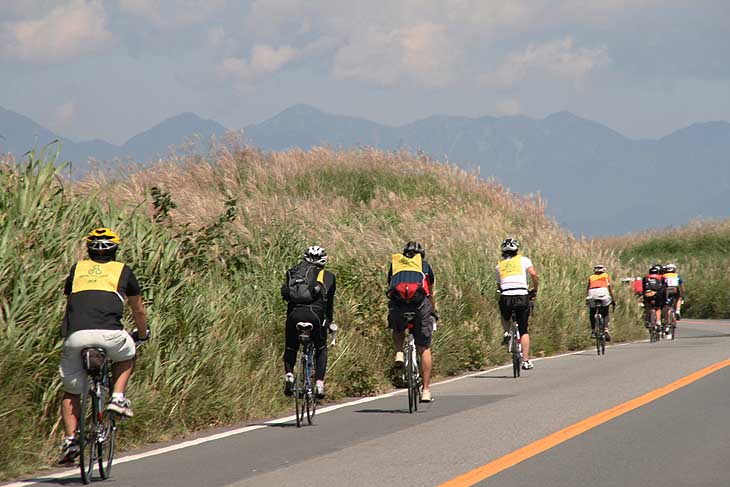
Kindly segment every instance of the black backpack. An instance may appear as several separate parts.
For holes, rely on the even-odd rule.
[[[323,287],[317,280],[320,269],[316,265],[306,262],[302,262],[287,271],[287,280],[282,290],[282,295],[285,300],[293,304],[312,304],[322,295]]]

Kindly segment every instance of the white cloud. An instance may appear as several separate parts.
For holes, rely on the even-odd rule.
[[[45,16],[36,20],[28,20],[6,23],[3,28],[3,36],[6,44],[3,50],[6,55],[28,62],[39,63],[53,63],[62,62],[82,54],[95,51],[107,43],[113,37],[106,27],[106,14],[101,3],[97,1],[73,0],[52,10]]]
[[[589,72],[605,65],[610,61],[605,47],[585,48],[575,46],[571,37],[539,45],[531,44],[523,51],[510,53],[505,60],[496,68],[495,72],[484,75],[483,79],[487,84],[504,87],[511,87],[528,78],[539,77],[553,78],[571,82],[578,86]]]
[[[245,85],[251,84],[263,77],[268,76],[279,71],[282,67],[296,58],[298,53],[297,50],[287,45],[276,47],[265,45],[256,45],[253,49],[249,60],[233,57],[227,58],[222,61],[218,68],[219,75],[225,79],[231,79],[238,83]]]
[[[343,47],[337,50],[334,58],[333,71],[336,77],[342,79],[353,79],[371,82],[382,85],[392,85],[404,80],[430,86],[442,86],[453,79],[453,62],[456,58],[444,26],[428,22],[388,31],[373,27],[354,34]]]
[[[120,9],[124,12],[144,19],[159,28],[183,26],[202,23],[208,20],[212,14],[220,11],[226,7],[226,0],[118,0]]]

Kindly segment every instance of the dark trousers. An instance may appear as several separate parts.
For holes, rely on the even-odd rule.
[[[318,307],[306,306],[295,306],[286,319],[285,340],[286,346],[283,359],[286,373],[292,373],[295,365],[297,352],[300,346],[299,337],[299,333],[296,328],[297,322],[307,322],[312,323],[313,327],[311,334],[311,339],[315,348],[315,380],[324,380],[327,362],[327,332],[324,326],[324,310]]]

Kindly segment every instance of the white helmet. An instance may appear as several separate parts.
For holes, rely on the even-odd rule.
[[[606,266],[602,264],[598,264],[593,267],[593,269],[594,273],[598,273],[597,274],[606,272]]]
[[[506,238],[502,243],[500,248],[502,253],[509,252],[517,252],[520,247],[519,241],[513,238]]]
[[[328,256],[324,248],[316,245],[307,248],[304,253],[303,258],[305,261],[322,267],[326,264]]]

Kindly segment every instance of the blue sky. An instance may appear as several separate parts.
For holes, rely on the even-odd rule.
[[[77,140],[99,138],[118,143],[172,115],[189,110],[235,129],[260,121],[295,103],[306,103],[333,113],[361,116],[384,123],[399,124],[436,113],[472,116],[518,114],[540,117],[562,109],[598,121],[632,137],[658,137],[697,121],[730,120],[730,8],[728,0],[399,0],[257,0],[253,1],[213,0],[0,0],[0,106],[20,112],[61,134]]]

